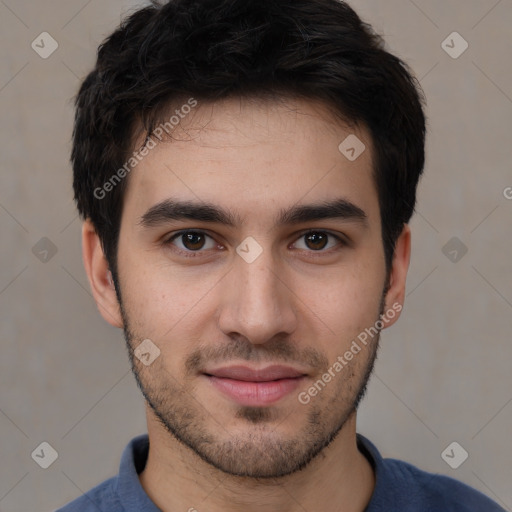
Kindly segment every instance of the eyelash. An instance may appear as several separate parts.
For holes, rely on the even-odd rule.
[[[347,241],[337,235],[328,231],[310,229],[302,233],[298,236],[297,240],[311,234],[325,234],[336,239],[340,246],[344,247],[348,246]],[[183,230],[173,234],[165,239],[162,243],[165,246],[170,246],[174,240],[185,234],[198,234],[206,236],[213,239],[213,237],[204,231],[198,230]],[[174,247],[172,250],[187,257],[192,258],[201,257],[196,255],[206,251],[200,250],[195,251],[187,250],[187,251]],[[335,251],[340,249],[331,248],[330,250],[317,250],[319,251],[309,250],[305,251],[315,254],[329,254],[334,249]]]

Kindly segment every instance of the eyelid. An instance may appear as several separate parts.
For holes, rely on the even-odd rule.
[[[318,228],[309,228],[294,234],[294,239],[295,241],[311,233],[324,233],[336,239],[341,247],[345,247],[349,245],[349,242],[346,236],[341,233],[334,233],[329,230]],[[174,240],[185,234],[191,233],[204,235],[214,240],[216,239],[206,231],[202,229],[187,228],[170,234],[163,239],[162,245],[167,246],[171,245]],[[199,254],[203,253],[208,251],[206,250],[191,251],[189,250],[186,251],[176,247],[174,247],[174,251],[188,256],[189,257],[197,257],[193,254]],[[318,255],[327,254],[340,249],[331,248],[328,250],[323,250],[315,251],[311,250],[307,251],[313,255],[317,254]]]
[[[318,228],[309,228],[296,234],[295,235],[295,241],[311,233],[322,233],[337,239],[338,245],[327,250],[321,250],[317,251],[311,250],[298,250],[307,252],[310,256],[315,257],[320,257],[323,255],[330,255],[337,252],[341,249],[349,246],[349,240],[344,234],[340,233],[335,233],[329,230]]]
[[[172,242],[176,239],[185,234],[189,234],[189,233],[205,235],[215,241],[214,237],[206,231],[201,229],[197,229],[189,228],[174,232],[165,237],[162,241],[162,245],[167,247],[173,245]],[[186,256],[187,257],[197,257],[208,251],[203,250],[193,251],[188,250],[184,250],[174,246],[173,251]]]
[[[310,233],[324,233],[329,235],[335,238],[343,244],[348,245],[349,243],[349,239],[344,233],[336,232],[326,229],[309,228],[305,230],[300,232],[299,232],[297,237],[299,238]]]

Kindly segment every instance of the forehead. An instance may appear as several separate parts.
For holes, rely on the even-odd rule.
[[[364,126],[350,126],[334,116],[327,106],[320,102],[292,99],[277,101],[228,99],[216,102],[199,103],[185,115],[181,112],[179,123],[174,122],[170,138],[156,144],[129,174],[123,214],[134,220],[156,204],[171,197],[189,201],[221,205],[235,213],[240,222],[275,220],[282,209],[300,203],[309,203],[344,198],[358,205],[370,218],[378,215],[378,200],[373,177],[373,148],[370,134]],[[174,106],[168,118],[177,110]]]

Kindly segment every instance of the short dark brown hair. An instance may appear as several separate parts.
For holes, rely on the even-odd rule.
[[[424,166],[425,126],[424,99],[420,85],[404,62],[384,49],[384,41],[345,2],[337,0],[172,0],[164,3],[154,2],[130,15],[99,47],[96,65],[83,82],[77,95],[72,154],[75,199],[82,218],[91,220],[101,241],[106,257],[115,279],[118,241],[126,179],[121,179],[101,198],[98,193],[127,161],[134,152],[134,129],[139,123],[148,137],[171,104],[180,98],[193,98],[213,101],[233,96],[245,97],[258,96],[278,97],[295,96],[324,101],[343,118],[355,123],[362,122],[369,129],[374,147],[374,178],[378,193],[386,267],[389,271],[397,238],[414,212],[417,185]]]

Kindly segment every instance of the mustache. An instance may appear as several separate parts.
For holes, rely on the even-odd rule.
[[[186,358],[185,365],[187,374],[195,374],[199,372],[209,363],[229,362],[236,359],[250,362],[286,363],[298,363],[308,368],[326,370],[329,366],[329,362],[326,356],[313,348],[306,348],[300,349],[293,341],[282,339],[265,343],[264,345],[255,345],[246,339],[233,340],[228,344],[220,347],[208,345],[200,345]]]

